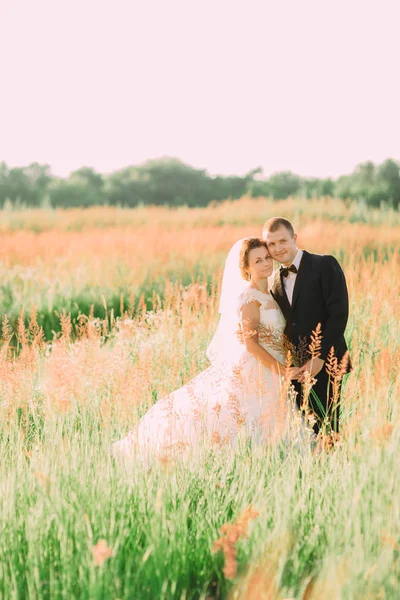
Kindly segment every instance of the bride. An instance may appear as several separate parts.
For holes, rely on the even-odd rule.
[[[219,310],[221,317],[217,330],[207,352],[211,365],[178,390],[159,400],[140,420],[134,429],[125,437],[112,445],[112,456],[129,458],[135,455],[169,457],[199,449],[200,445],[207,443],[218,446],[234,445],[242,438],[265,444],[288,440],[299,436],[304,439],[308,430],[293,402],[288,401],[281,384],[284,373],[285,358],[282,353],[269,347],[267,343],[258,339],[257,328],[261,325],[283,336],[285,320],[278,306],[268,292],[268,278],[273,272],[273,262],[263,239],[249,237],[238,241],[232,248],[227,258],[223,278]],[[239,341],[238,330],[242,332],[243,342]]]

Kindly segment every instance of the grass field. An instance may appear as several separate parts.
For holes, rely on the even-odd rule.
[[[223,598],[252,600],[397,598],[400,585],[400,426],[399,403],[400,379],[400,217],[395,211],[369,211],[360,204],[328,199],[279,201],[244,199],[202,209],[157,208],[3,212],[1,221],[0,270],[0,312],[4,321],[0,357],[0,500],[0,597],[7,599],[212,599]],[[177,388],[209,364],[204,354],[217,323],[218,287],[225,255],[234,241],[246,235],[259,234],[265,219],[278,213],[292,219],[299,232],[299,245],[310,251],[335,254],[345,270],[350,294],[350,317],[346,334],[355,367],[344,388],[342,440],[321,455],[302,455],[290,448],[260,449],[245,447],[234,454],[227,448],[214,447],[189,462],[155,462],[150,470],[136,465],[125,468],[110,461],[108,445],[125,434],[156,399]],[[213,545],[220,538],[222,550]]]

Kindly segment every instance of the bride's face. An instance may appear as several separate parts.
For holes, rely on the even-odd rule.
[[[268,250],[263,246],[258,248],[254,248],[249,251],[248,258],[248,269],[250,274],[253,281],[255,281],[267,278],[272,274],[273,270],[273,261],[270,255]]]

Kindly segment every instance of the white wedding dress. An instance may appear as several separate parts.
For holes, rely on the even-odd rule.
[[[298,437],[299,429],[303,440],[308,429],[293,404],[281,393],[282,385],[280,378],[249,353],[236,337],[229,336],[221,343],[221,339],[214,344],[218,350],[214,353],[212,341],[207,354],[212,364],[181,388],[158,401],[141,419],[133,430],[125,437],[112,445],[112,455],[131,458],[137,454],[143,457],[151,455],[166,457],[198,450],[201,445],[208,444],[218,447],[228,444],[235,445],[240,438],[251,438],[255,443],[267,444]],[[241,307],[246,303],[256,301],[260,304],[260,321],[262,325],[282,335],[285,325],[284,317],[271,295],[247,286],[235,302],[236,324],[240,321]],[[260,342],[266,350],[284,366],[284,355]],[[293,428],[294,420],[298,425]]]

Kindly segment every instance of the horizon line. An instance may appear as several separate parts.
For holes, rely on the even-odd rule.
[[[400,158],[396,158],[389,156],[380,162],[376,162],[371,159],[367,159],[356,163],[352,171],[335,176],[331,175],[322,176],[312,175],[303,175],[289,168],[271,171],[267,176],[263,167],[259,165],[247,170],[243,174],[233,173],[224,173],[210,172],[207,167],[197,167],[185,160],[173,155],[159,155],[161,156],[148,158],[136,163],[129,163],[111,170],[100,170],[96,167],[87,163],[69,171],[68,174],[60,175],[54,172],[52,165],[48,162],[40,162],[36,160],[25,164],[17,164],[11,165],[4,159],[0,159],[0,165],[3,164],[9,169],[23,169],[35,165],[49,168],[51,176],[60,179],[67,179],[73,174],[83,169],[90,169],[103,176],[108,176],[120,171],[131,168],[138,168],[146,166],[149,163],[175,161],[180,163],[197,171],[202,171],[211,178],[222,177],[239,177],[243,178],[250,172],[260,170],[261,179],[269,178],[276,174],[289,173],[303,179],[325,179],[334,180],[344,176],[351,176],[359,166],[370,163],[375,167],[381,165],[389,159],[398,164],[400,170]],[[258,178],[256,174],[255,179]]]

